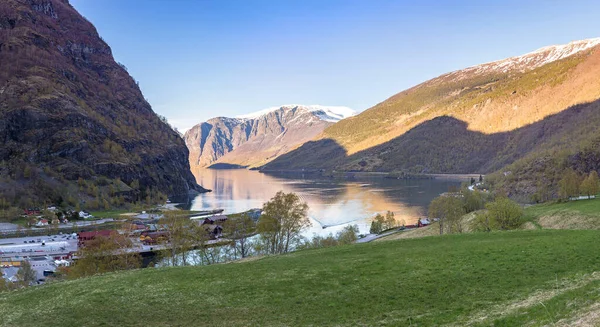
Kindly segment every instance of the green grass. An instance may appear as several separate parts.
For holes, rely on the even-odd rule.
[[[527,221],[530,221],[542,228],[565,229],[600,229],[600,199],[592,199],[588,200],[581,200],[557,203],[555,202],[540,204],[528,207],[524,211],[524,216]]]
[[[148,269],[118,273],[36,287],[14,292],[0,294],[1,325],[8,326],[315,326],[427,326],[451,324],[489,326],[544,325],[571,319],[599,300],[600,274],[593,274],[600,261],[600,231],[572,231],[534,230],[483,234],[468,234],[361,244],[306,251],[246,262],[199,267]]]
[[[114,210],[93,211],[89,213],[96,218],[102,219],[103,218],[123,218],[119,216],[125,213],[135,212],[135,211],[124,209],[118,210],[120,209],[112,209]]]

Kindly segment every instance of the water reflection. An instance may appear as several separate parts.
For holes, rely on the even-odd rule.
[[[199,184],[206,188],[211,188],[212,192],[198,195],[191,201],[191,210],[224,209],[226,214],[245,211],[252,208],[259,208],[279,191],[297,193],[303,201],[307,202],[310,208],[309,215],[313,225],[306,235],[335,233],[348,224],[357,224],[362,234],[368,232],[371,217],[378,212],[393,211],[397,219],[409,224],[413,223],[420,217],[426,215],[427,207],[431,200],[451,187],[460,185],[460,180],[398,180],[379,177],[361,176],[339,179],[333,179],[301,174],[274,176],[244,169],[234,170],[218,170],[207,169],[195,171],[195,175]]]

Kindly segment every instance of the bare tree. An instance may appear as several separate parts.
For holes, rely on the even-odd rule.
[[[256,231],[256,224],[247,214],[242,214],[241,217],[231,218],[224,223],[224,232],[226,232],[228,238],[232,240],[231,246],[234,251],[234,256],[241,258],[249,256],[252,246],[250,243],[249,237],[253,235]]]

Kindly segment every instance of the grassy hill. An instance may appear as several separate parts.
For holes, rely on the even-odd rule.
[[[526,219],[532,222],[540,228],[553,229],[600,229],[600,199],[592,199],[590,200],[584,200],[556,203],[547,203],[531,206],[525,209],[524,214]]]
[[[200,267],[149,269],[112,274],[36,287],[0,295],[1,325],[6,326],[241,326],[418,326],[449,325],[496,326],[593,324],[598,315],[600,274],[595,272],[600,258],[600,231],[569,231],[533,230],[485,234],[472,234],[372,243],[298,252],[282,256],[264,258],[247,262]]]

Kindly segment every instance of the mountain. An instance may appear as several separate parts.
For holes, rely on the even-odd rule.
[[[291,150],[321,133],[324,129],[332,124],[355,114],[354,110],[344,107],[340,107],[292,105],[286,105],[279,107],[274,107],[250,114],[239,116],[235,118],[218,117],[196,125],[185,133],[184,139],[190,152],[190,165],[194,167],[223,166],[227,165],[240,166],[255,166],[263,164]]]
[[[393,171],[400,170],[418,173],[490,173],[515,163],[525,167],[537,155],[567,151],[566,157],[575,156],[578,149],[591,148],[588,144],[598,137],[598,100],[600,96],[600,39],[590,39],[562,45],[546,47],[524,55],[484,64],[445,74],[399,93],[363,112],[326,128],[322,134],[297,149],[265,165],[262,170],[321,169],[356,171]],[[523,175],[513,174],[515,179],[523,179]]]
[[[3,145],[0,149],[0,198],[19,205],[31,205],[45,201],[59,202],[68,198],[81,198],[84,183],[89,190],[87,200],[99,201],[123,191],[149,195],[159,192],[166,194],[186,194],[190,191],[204,191],[197,185],[189,168],[187,148],[179,135],[162,119],[157,116],[143,96],[136,82],[128,73],[124,65],[115,62],[110,48],[98,34],[94,26],[76,11],[67,0],[3,0],[0,4],[0,60],[3,64],[0,70],[0,139]],[[111,185],[111,192],[104,197],[102,186]],[[75,181],[79,181],[79,190],[72,187]]]

